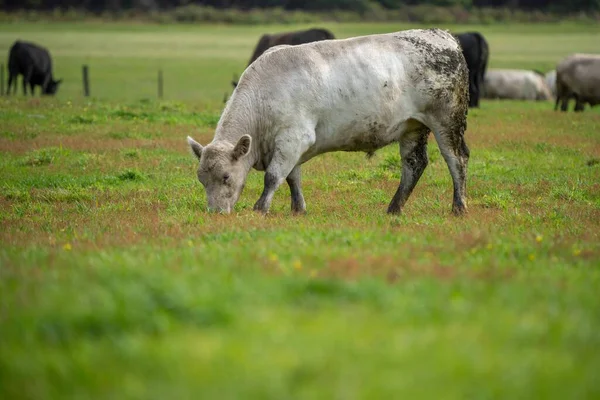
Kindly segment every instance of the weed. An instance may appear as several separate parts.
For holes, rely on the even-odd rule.
[[[380,164],[379,167],[384,170],[392,171],[393,172],[397,172],[401,170],[401,160],[399,155],[397,154],[388,154],[383,160]]]
[[[137,159],[140,158],[140,151],[136,149],[128,149],[122,151],[123,156],[127,158]]]
[[[118,179],[122,181],[141,181],[145,179],[145,175],[140,172],[136,170],[130,169],[123,171],[117,175]]]
[[[21,160],[21,165],[30,166],[41,166],[48,165],[56,161],[56,160],[69,154],[69,151],[65,149],[57,147],[48,147],[50,148],[45,148],[31,151],[28,155]]]
[[[95,122],[95,121],[94,117],[90,116],[86,116],[78,115],[73,117],[68,121],[72,124],[91,124]]]

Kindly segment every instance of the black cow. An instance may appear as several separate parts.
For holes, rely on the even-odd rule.
[[[335,39],[334,35],[329,30],[318,28],[313,28],[308,30],[285,32],[274,34],[264,34],[260,39],[256,46],[248,65],[252,64],[255,60],[269,48],[278,45],[296,45],[324,40]],[[234,87],[237,87],[237,81],[235,80],[231,82]]]
[[[42,94],[51,95],[55,94],[62,80],[55,81],[52,76],[52,61],[49,52],[44,48],[32,43],[17,40],[11,48],[9,54],[8,69],[9,73],[7,94],[9,94],[14,81],[14,89],[13,93],[16,93],[17,87],[17,79],[18,75],[23,75],[23,91],[26,96],[27,93],[27,84],[29,84],[32,96],[34,92],[35,85],[41,86]]]
[[[455,35],[460,43],[462,50],[469,72],[469,94],[470,96],[469,107],[479,107],[479,100],[483,87],[484,79],[489,57],[489,48],[487,43],[483,36],[477,32],[469,32]]]

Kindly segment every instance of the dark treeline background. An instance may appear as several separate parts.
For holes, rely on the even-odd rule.
[[[288,10],[321,11],[342,10],[361,12],[374,5],[388,9],[396,9],[407,6],[424,5],[470,8],[497,7],[525,10],[535,10],[555,12],[577,12],[600,11],[600,0],[0,0],[0,5],[5,11],[32,10],[80,9],[93,12],[116,11],[137,9],[142,10],[167,10],[182,6],[193,4],[213,7],[218,9],[233,8],[244,10],[278,7]]]

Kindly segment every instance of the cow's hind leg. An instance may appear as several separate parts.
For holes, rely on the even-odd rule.
[[[10,95],[11,86],[13,85],[13,81],[14,79],[15,88],[17,84],[16,81],[17,76],[12,74],[14,73],[10,72],[9,71],[9,76],[8,78],[6,95]]]
[[[395,214],[400,214],[402,209],[420,178],[428,163],[427,146],[427,140],[429,132],[429,128],[424,127],[417,131],[406,134],[400,139],[400,150],[402,166],[401,178],[399,186],[388,208],[388,213]]]
[[[470,156],[470,152],[464,140],[464,125],[451,125],[447,125],[454,128],[438,127],[434,128],[434,134],[441,152],[448,166],[453,182],[453,201],[452,212],[456,215],[461,215],[467,212],[466,187],[466,181],[468,161]]]
[[[567,96],[564,96],[561,100],[561,105],[560,107],[561,111],[565,112],[568,111],[568,104],[570,100],[571,99]]]
[[[574,107],[574,111],[576,112],[580,112],[584,111],[584,103],[581,99],[579,95],[575,95],[575,98],[576,102]]]
[[[302,193],[301,186],[301,165],[296,165],[292,170],[286,179],[290,189],[291,199],[291,211],[294,213],[305,213],[306,209],[305,201]]]

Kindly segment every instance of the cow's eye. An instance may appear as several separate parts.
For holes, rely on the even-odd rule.
[[[229,174],[225,174],[223,177],[223,182],[224,184],[228,183],[230,176]]]

